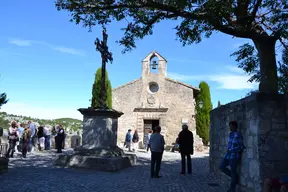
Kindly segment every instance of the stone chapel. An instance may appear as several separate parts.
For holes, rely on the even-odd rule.
[[[112,92],[112,103],[113,109],[120,111],[124,113],[118,120],[118,142],[123,143],[128,129],[132,129],[132,133],[137,129],[139,136],[139,147],[144,145],[146,133],[154,127],[160,125],[162,129],[161,133],[163,134],[167,145],[174,143],[178,135],[181,130],[182,124],[187,124],[189,128],[194,134],[194,147],[200,151],[203,146],[202,140],[196,135],[196,123],[195,118],[196,114],[195,107],[195,97],[199,92],[199,88],[171,79],[167,77],[167,60],[158,53],[154,51],[142,60],[142,76],[138,79],[116,88]]]

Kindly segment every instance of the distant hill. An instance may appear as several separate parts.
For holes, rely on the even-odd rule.
[[[81,132],[82,130],[82,121],[77,119],[69,118],[60,118],[51,120],[35,118],[31,117],[15,115],[13,114],[8,114],[5,112],[0,112],[0,127],[5,129],[9,128],[11,122],[14,120],[18,123],[22,123],[26,124],[28,120],[30,120],[36,124],[38,125],[53,126],[60,124],[63,126],[66,131],[66,132],[71,133]]]

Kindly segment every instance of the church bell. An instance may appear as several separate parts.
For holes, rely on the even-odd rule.
[[[157,69],[157,65],[158,65],[156,61],[153,61],[152,64],[152,69],[155,70]]]

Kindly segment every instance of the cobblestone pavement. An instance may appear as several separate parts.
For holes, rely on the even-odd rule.
[[[99,192],[153,192],[224,192],[227,191],[219,186],[212,187],[209,185],[217,182],[208,172],[208,154],[199,153],[194,155],[192,160],[193,164],[193,175],[182,176],[179,174],[180,168],[180,158],[178,153],[165,152],[161,169],[162,178],[156,179],[150,179],[149,174],[150,168],[149,164],[150,154],[142,152],[137,152],[138,160],[138,165],[121,171],[116,173],[99,172],[90,170],[81,170],[60,168],[56,168],[51,165],[57,155],[53,152],[46,152],[30,154],[27,159],[17,158],[11,159],[9,165],[9,172],[4,174],[0,175],[0,192],[72,192],[77,191],[90,192],[94,191]]]

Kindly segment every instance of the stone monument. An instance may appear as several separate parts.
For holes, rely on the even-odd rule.
[[[8,170],[8,166],[9,160],[10,159],[6,158],[6,154],[8,145],[7,144],[7,140],[3,138],[3,128],[0,128],[0,174],[3,173],[7,172]]]
[[[118,119],[123,113],[106,107],[105,98],[106,93],[105,80],[106,63],[113,60],[112,55],[108,50],[107,41],[108,36],[105,29],[103,31],[103,41],[100,42],[98,38],[95,40],[96,50],[101,53],[102,60],[101,93],[100,100],[102,108],[97,109],[90,107],[77,109],[83,116],[82,146],[75,148],[74,153],[69,155],[59,155],[58,159],[54,162],[55,166],[79,168],[85,168],[103,171],[109,171],[114,172],[131,166],[136,163],[136,155],[132,154],[125,154],[123,150],[117,146],[117,141]]]

